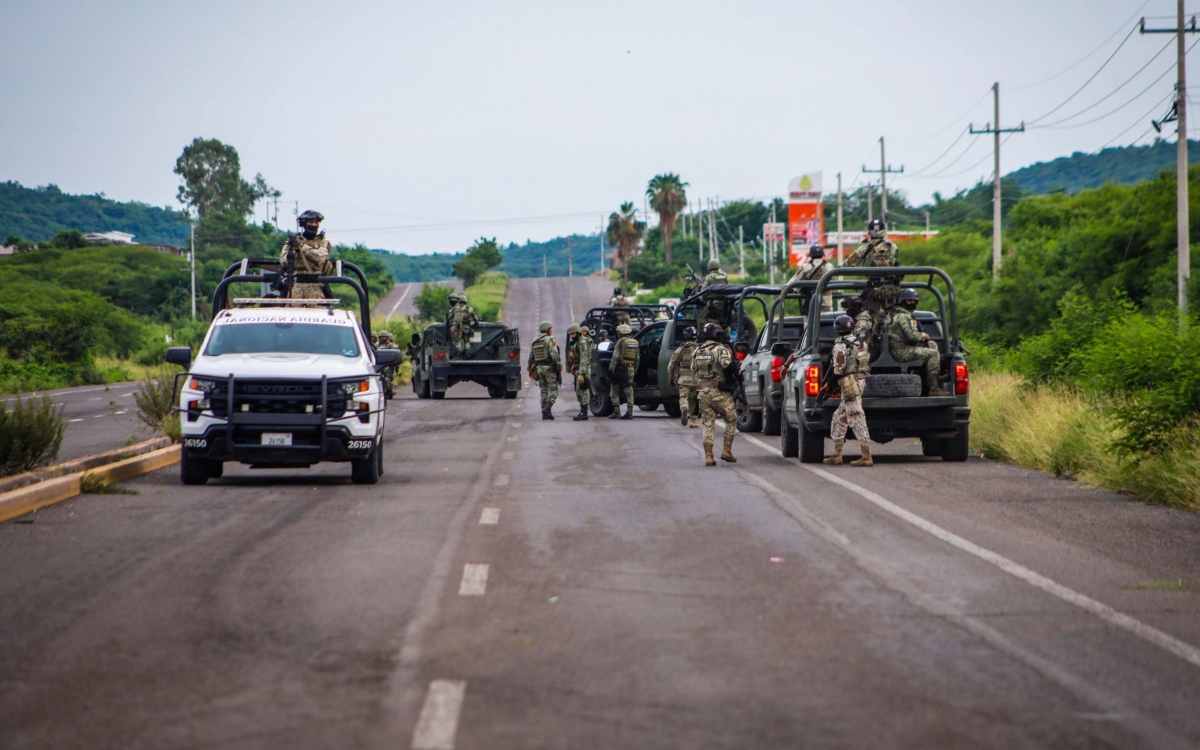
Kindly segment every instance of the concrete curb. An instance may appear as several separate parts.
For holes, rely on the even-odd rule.
[[[36,484],[0,494],[0,523],[81,494],[81,479],[86,475],[98,476],[108,483],[118,482],[177,463],[180,459],[180,446],[171,446],[96,468],[53,479],[49,479]]]
[[[113,463],[124,458],[141,455],[158,449],[170,446],[173,442],[165,436],[76,459],[34,471],[0,479],[0,494],[55,478],[81,472],[103,465]]]

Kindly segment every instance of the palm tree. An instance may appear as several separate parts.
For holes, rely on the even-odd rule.
[[[646,192],[650,207],[658,213],[664,242],[665,260],[668,265],[672,264],[671,247],[672,236],[678,214],[687,206],[686,189],[690,184],[681,181],[679,176],[673,172],[655,176],[650,180]]]
[[[614,260],[622,269],[624,282],[628,282],[627,265],[646,229],[646,223],[636,219],[637,211],[632,202],[625,202],[620,207],[620,211],[610,214],[606,231],[606,237],[612,247],[617,248]]]

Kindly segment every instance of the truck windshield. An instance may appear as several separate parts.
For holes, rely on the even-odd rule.
[[[241,323],[220,325],[214,330],[205,352],[209,356],[242,353],[287,353],[329,355],[355,357],[359,356],[359,348],[352,326],[306,323],[271,322],[267,323]]]

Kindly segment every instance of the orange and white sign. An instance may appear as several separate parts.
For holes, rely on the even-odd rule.
[[[807,256],[808,246],[815,244],[823,244],[824,234],[824,221],[822,197],[822,172],[818,172],[798,176],[789,183],[788,194],[788,224],[790,240],[790,265],[796,265]]]

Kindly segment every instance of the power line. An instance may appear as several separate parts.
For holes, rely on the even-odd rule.
[[[962,131],[959,135],[944,152],[923,168],[915,171],[904,176],[909,177],[917,176],[924,173],[948,154],[969,132],[969,128]]]
[[[1094,108],[1114,95],[1124,87],[1135,79],[1156,59],[1171,46],[1172,42],[1168,41],[1162,48],[1129,78],[1103,97],[1087,107],[1058,121],[1035,127],[1046,128],[1050,128],[1075,118]],[[1166,72],[1148,86],[1147,90],[1160,80],[1164,76],[1172,70],[1169,68]]]
[[[932,134],[917,140],[904,142],[899,142],[895,145],[907,146],[908,145],[917,145],[929,141],[954,127],[969,116],[975,109],[987,96],[989,92],[985,92],[982,96],[971,105],[963,114],[956,118],[946,126]]]
[[[1122,48],[1133,34],[1139,27],[1134,26],[1118,46],[1095,72],[1074,92],[1058,105],[1049,111],[1039,117],[1029,121],[1030,125],[1044,119],[1060,109],[1071,101],[1089,85],[1105,68]]]
[[[1140,11],[1147,6],[1151,0],[1146,0],[1141,6],[1108,37],[1095,48],[1067,68],[1049,77],[1034,83],[1008,87],[1013,91],[1019,91],[1034,88],[1056,79],[1076,68],[1105,46],[1128,24],[1138,18]]]

